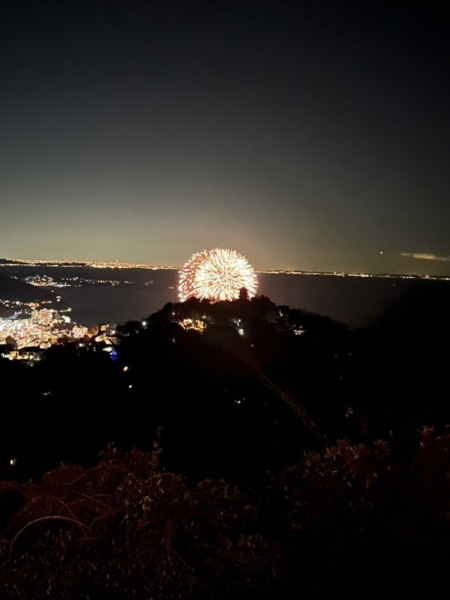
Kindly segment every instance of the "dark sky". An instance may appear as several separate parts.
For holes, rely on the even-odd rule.
[[[240,1],[40,1],[1,0],[0,7],[0,257],[109,260],[178,265],[185,263],[193,252],[218,246],[231,247],[243,252],[257,269],[450,274],[450,2],[380,0]]]

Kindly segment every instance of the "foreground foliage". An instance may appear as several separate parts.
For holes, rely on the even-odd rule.
[[[15,496],[16,507],[22,506],[7,525],[1,548],[3,562],[0,575],[7,598],[96,598],[116,592],[118,597],[186,598],[201,597],[207,586],[207,597],[214,597],[217,590],[231,594],[236,588],[252,589],[272,576],[277,559],[274,545],[267,542],[259,533],[257,507],[251,504],[243,493],[221,481],[206,480],[189,489],[178,475],[157,471],[156,454],[133,451],[121,455],[112,447],[102,455],[98,465],[90,469],[65,465],[45,475],[40,484],[13,485],[7,482],[2,484],[3,498]]]
[[[427,427],[395,448],[382,441],[367,445],[340,440],[318,452],[306,453],[302,462],[270,477],[264,489],[239,489],[221,480],[205,480],[187,485],[182,477],[160,469],[157,448],[150,452],[133,451],[121,453],[111,445],[92,468],[64,464],[45,475],[39,483],[0,483],[0,583],[4,599],[53,598],[235,598],[290,597],[294,593],[303,598],[383,598],[389,578],[398,597],[441,597],[437,591],[444,580],[450,556],[450,429],[438,433]]]

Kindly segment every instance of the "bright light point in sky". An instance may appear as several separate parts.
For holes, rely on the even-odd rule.
[[[257,289],[257,278],[253,268],[245,256],[234,250],[230,249],[215,248],[209,251],[204,250],[193,255],[180,272],[179,287],[179,300],[184,301],[191,297],[210,300],[214,302],[222,300],[233,300],[238,299],[242,288],[246,289],[249,297],[253,297]]]

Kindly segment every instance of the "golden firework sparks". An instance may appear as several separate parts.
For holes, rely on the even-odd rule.
[[[230,249],[215,248],[211,250],[203,250],[193,255],[180,272],[179,287],[178,289],[180,300],[184,301],[191,297],[210,300],[214,302],[222,300],[234,300],[238,298],[242,288],[246,289],[249,297],[254,297],[257,287],[257,278],[253,268],[245,256],[234,250]]]

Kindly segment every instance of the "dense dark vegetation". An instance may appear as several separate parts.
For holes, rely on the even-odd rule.
[[[397,597],[438,597],[450,557],[450,463],[448,345],[442,344],[449,336],[448,298],[413,293],[365,330],[352,330],[327,318],[275,305],[266,297],[213,304],[192,300],[182,304],[169,304],[143,322],[129,322],[120,327],[116,358],[96,342],[51,347],[36,366],[0,361],[3,386],[0,501],[0,579],[6,598],[282,598],[384,598],[390,578]],[[202,320],[207,326],[203,333],[181,327],[182,319]]]

